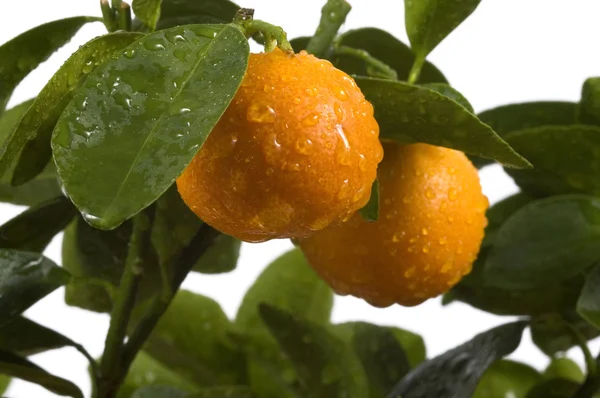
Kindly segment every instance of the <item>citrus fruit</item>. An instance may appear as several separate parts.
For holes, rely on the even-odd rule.
[[[177,180],[178,189],[184,201],[202,220],[217,229],[245,241],[257,242],[275,238],[305,237],[328,226],[338,224],[351,216],[368,202],[371,186],[376,177],[376,170],[383,153],[378,137],[379,129],[373,115],[373,107],[364,97],[352,78],[325,61],[303,52],[298,54],[286,53],[278,49],[271,52],[251,55],[247,72],[235,97],[199,152]]]
[[[320,232],[308,238],[298,241],[312,267],[340,295],[350,294],[364,299],[375,306],[384,307],[397,303],[404,305],[416,305],[449,289],[469,272],[479,250],[487,221],[485,217],[488,201],[482,193],[477,171],[463,153],[453,150],[424,144],[402,145],[386,143],[384,147],[385,157],[378,170],[380,189],[380,218],[375,222],[369,223],[356,214],[346,223]]]

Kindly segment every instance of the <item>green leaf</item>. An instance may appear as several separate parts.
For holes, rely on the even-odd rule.
[[[244,297],[237,314],[235,322],[239,329],[249,331],[264,330],[264,325],[258,311],[259,303],[265,303],[290,312],[308,321],[320,324],[328,324],[333,304],[333,292],[317,275],[312,269],[299,249],[294,249],[279,257],[269,265],[257,279]]]
[[[55,349],[67,346],[75,346],[76,344],[70,339],[25,317],[20,316],[15,318],[11,321],[0,328],[0,350],[10,351],[23,356],[28,356]]]
[[[245,362],[228,337],[227,333],[231,330],[232,326],[218,303],[209,298],[186,291],[179,291],[168,310],[159,322],[148,341],[145,350],[154,358],[176,373],[201,386],[224,385],[235,384],[243,380]]]
[[[528,365],[508,360],[500,360],[491,365],[488,369],[482,376],[479,382],[472,398],[526,398],[529,391],[543,379],[538,371]]]
[[[290,44],[294,50],[295,53],[298,53],[303,50],[306,50],[307,45],[311,38],[311,37],[307,36],[303,36],[301,37],[295,38],[290,40]]]
[[[558,357],[553,359],[543,373],[544,379],[549,380],[559,378],[569,380],[578,383],[583,383],[585,379],[585,375],[577,363],[566,357]]]
[[[530,327],[533,343],[543,352],[548,356],[553,357],[558,353],[565,352],[571,348],[579,344],[579,339],[574,335],[573,329],[577,330],[578,334],[587,340],[590,340],[600,335],[600,331],[580,317],[572,308],[560,313],[548,313],[537,316],[532,319]]]
[[[380,202],[379,193],[379,183],[377,179],[372,183],[371,195],[368,203],[364,207],[360,209],[360,213],[363,218],[367,221],[372,222],[376,221],[379,217],[379,200]]]
[[[524,156],[533,164],[534,168],[530,170],[507,170],[522,190],[536,196],[572,193],[586,193],[594,195],[600,195],[600,184],[594,171],[600,168],[600,127],[577,125],[571,126],[546,126],[512,133],[505,137],[507,142],[517,151]]]
[[[571,398],[578,390],[580,386],[579,384],[569,380],[561,379],[554,379],[545,381],[537,385],[531,390],[527,396],[527,398]]]
[[[248,43],[240,29],[231,25],[187,25],[153,33],[146,36],[89,74],[58,122],[52,140],[52,147],[59,174],[70,197],[90,224],[103,229],[113,229],[157,199],[173,182],[195,155],[237,91],[246,70],[249,53]]]
[[[458,2],[454,0],[405,0],[405,18],[406,30],[412,47],[417,57],[423,59],[448,35],[456,28],[476,9],[481,0],[466,0]]]
[[[240,7],[228,0],[205,0],[201,1],[189,0],[163,0],[161,6],[161,15],[157,25],[157,29],[165,29],[174,27],[180,25],[208,23],[228,23],[232,21]],[[136,27],[135,21],[133,26]]]
[[[167,386],[154,385],[150,386],[143,387],[135,392],[130,398],[188,398],[188,394],[185,392],[173,387]]]
[[[71,278],[70,274],[58,266],[52,261],[38,253],[1,249],[0,251],[0,326],[4,325],[19,315],[35,303],[59,287],[68,283]]]
[[[235,386],[229,387],[225,386],[223,387],[219,387],[208,389],[202,390],[189,395],[189,396],[185,398],[255,398],[256,396],[249,387],[239,387]]]
[[[521,321],[503,325],[477,335],[471,340],[439,356],[424,362],[400,381],[387,397],[393,397],[412,398],[453,396],[458,397],[470,397],[474,392],[480,378],[493,362],[513,352],[518,346],[527,323]]]
[[[12,380],[9,376],[4,375],[0,375],[0,394],[4,394],[10,385]]]
[[[130,398],[139,389],[146,386],[168,386],[179,389],[183,392],[192,392],[198,390],[197,386],[191,382],[186,380],[175,372],[154,359],[150,355],[143,351],[139,352],[131,366],[126,378],[117,395],[117,398]]]
[[[486,247],[492,244],[498,230],[503,224],[507,220],[517,211],[534,200],[531,196],[521,192],[506,198],[495,204],[487,210],[486,215],[488,222],[488,224],[485,230],[485,236],[482,245]]]
[[[0,354],[0,374],[3,374],[37,384],[58,395],[64,396],[68,396],[76,398],[83,398],[83,394],[76,385],[67,380],[55,376],[47,372],[33,363],[10,352],[2,351]]]
[[[395,81],[362,77],[357,77],[356,81],[367,99],[372,103],[375,109],[375,115],[380,127],[380,138],[406,143],[424,142],[433,145],[448,147],[484,157],[492,158],[512,167],[530,167],[529,163],[517,153],[492,130],[459,104],[435,91],[426,88]]]
[[[600,77],[593,77],[586,80],[583,85],[581,98],[579,106],[579,113],[578,118],[580,123],[600,126]]]
[[[405,44],[387,32],[377,28],[370,27],[351,30],[340,35],[336,40],[336,44],[342,46],[346,46],[367,51],[370,55],[390,66],[397,72],[399,80],[407,80],[412,66],[415,60],[415,56],[410,48]],[[356,75],[367,76],[367,66],[364,61],[345,55],[335,55],[332,61],[337,67],[343,70],[347,73]],[[443,74],[434,65],[429,62],[425,62],[417,83],[446,83],[447,81]],[[299,41],[291,44],[296,52],[299,52],[295,44],[299,44],[303,42]]]
[[[390,329],[365,323],[356,324],[352,343],[354,350],[363,366],[365,370],[372,397],[383,397],[394,387],[396,383],[410,371],[411,367],[408,360],[407,355]]]
[[[577,303],[577,312],[585,319],[593,325],[600,329],[600,301],[599,297],[600,293],[600,265],[596,265],[586,276],[586,280]]]
[[[337,397],[360,398],[368,396],[368,388],[363,369],[349,347],[318,324],[305,320],[300,317],[266,304],[260,304],[259,309],[262,319],[278,342],[282,349],[288,356],[293,364],[300,379],[309,392],[311,396],[333,398]]]
[[[20,121],[23,116],[31,106],[35,99],[31,99],[17,105],[12,108],[7,110],[2,114],[0,116],[0,143],[4,143],[14,130]]]
[[[226,273],[232,271],[236,268],[239,257],[242,242],[235,238],[221,233],[215,240],[213,244],[199,259],[194,266],[192,270],[198,272],[206,274],[213,274]]]
[[[74,17],[46,23],[30,30],[14,38],[0,47],[0,115],[4,110],[7,103],[17,85],[33,70],[40,64],[46,60],[57,50],[68,42],[84,24],[101,20],[94,17]]]
[[[133,0],[132,5],[133,12],[135,13],[136,17],[140,19],[145,25],[149,27],[151,31],[155,31],[157,23],[160,18],[161,10],[161,6],[162,0]]]
[[[4,224],[0,228],[0,248],[5,249],[14,249],[37,252],[43,252],[52,239],[67,226],[76,214],[76,209],[68,199],[63,196],[60,196],[49,201],[30,208]]]
[[[429,89],[437,92],[448,98],[461,105],[468,111],[473,114],[475,113],[473,107],[463,94],[458,91],[449,85],[444,83],[430,83],[422,85]]]
[[[500,227],[485,263],[484,282],[490,286],[512,290],[531,289],[572,279],[592,265],[600,256],[600,199],[582,195],[564,195],[533,202],[525,206],[515,213]]]
[[[83,78],[116,53],[144,35],[139,34],[120,32],[99,37],[85,44],[70,57],[44,87],[32,105],[27,111],[14,131],[4,143],[1,150],[0,167],[0,175],[4,175],[7,171],[12,170],[11,185],[21,185],[38,175],[47,165],[52,156],[50,142],[53,130],[61,114],[71,99]]]
[[[503,137],[512,132],[527,129],[550,125],[571,125],[576,123],[577,116],[577,104],[572,102],[560,102],[556,101],[552,102],[547,101],[545,102],[531,102],[507,105],[502,106],[488,110],[478,114],[479,119],[484,123],[488,125],[499,135]],[[490,160],[477,157],[473,157],[472,159],[478,168],[492,163]]]

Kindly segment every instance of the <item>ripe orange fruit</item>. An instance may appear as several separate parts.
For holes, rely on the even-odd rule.
[[[371,223],[363,220],[358,214],[342,225],[327,229],[299,242],[311,266],[340,295],[350,294],[364,299],[375,306],[384,307],[397,303],[404,305],[416,305],[448,290],[469,272],[479,250],[487,221],[485,215],[489,200],[482,194],[477,171],[464,154],[454,150],[424,144],[402,145],[386,143],[384,147],[385,155],[378,172],[380,187],[380,219]]]
[[[235,97],[199,152],[177,181],[179,191],[186,204],[205,222],[223,232],[249,242],[257,242],[275,238],[306,237],[327,226],[340,224],[368,202],[377,167],[384,153],[378,139],[379,128],[373,116],[373,107],[366,100],[352,78],[329,63],[306,53],[290,54],[277,49],[271,52],[251,55],[247,72]]]

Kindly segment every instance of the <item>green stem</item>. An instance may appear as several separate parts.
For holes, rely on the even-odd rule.
[[[565,323],[566,326],[570,331],[574,337],[584,356],[585,361],[587,370],[588,377],[597,378],[598,376],[598,366],[596,361],[591,353],[587,344],[587,340],[577,328],[568,323]]]
[[[279,26],[273,25],[264,21],[253,19],[254,10],[244,8],[239,10],[234,19],[234,23],[241,27],[247,37],[251,37],[258,33],[262,34],[265,40],[265,51],[269,52],[278,47],[282,50],[288,52],[293,52],[293,49],[287,38],[287,33]]]
[[[409,74],[408,81],[409,84],[415,84],[417,81],[420,75],[425,59],[425,58],[420,56],[416,56],[414,63]]]
[[[333,49],[335,55],[343,55],[353,57],[364,61],[367,65],[367,70],[373,72],[369,73],[374,77],[380,77],[393,80],[397,80],[397,72],[387,64],[373,57],[365,50],[352,48],[347,46],[338,46]]]
[[[103,17],[103,21],[106,27],[109,32],[113,32],[117,29],[117,25],[114,12],[109,3],[108,0],[100,0],[100,4],[102,12]]]
[[[310,40],[306,49],[307,52],[321,58],[325,57],[337,33],[342,25],[345,21],[347,16],[351,9],[350,4],[344,0],[328,0],[322,9],[321,19],[318,27],[314,35]]]
[[[131,8],[129,4],[125,2],[121,2],[118,7],[115,8],[117,16],[118,28],[121,30],[128,31],[132,31],[132,23]]]

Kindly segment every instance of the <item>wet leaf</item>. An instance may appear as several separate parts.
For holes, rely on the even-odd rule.
[[[19,315],[35,303],[59,287],[68,283],[71,278],[70,274],[58,266],[52,261],[40,254],[36,253],[13,250],[0,249],[0,326],[6,324]]]
[[[553,357],[558,353],[565,352],[571,348],[579,344],[579,341],[573,333],[573,329],[577,330],[579,335],[588,340],[590,340],[600,335],[600,331],[580,317],[571,307],[561,313],[547,313],[532,318],[530,327],[533,342],[538,348],[548,356]]]
[[[0,248],[5,249],[15,249],[36,252],[43,252],[52,239],[67,226],[76,214],[76,209],[68,199],[63,196],[60,196],[49,201],[30,208],[4,224],[0,228]]]
[[[246,69],[249,52],[247,40],[239,29],[230,25],[187,25],[153,33],[136,42],[91,73],[77,92],[58,122],[52,140],[52,147],[59,174],[71,199],[91,224],[101,229],[113,229],[157,199],[170,186],[197,152],[224,111],[238,88]]]
[[[201,1],[193,0],[162,0],[160,18],[157,25],[157,29],[166,29],[181,25],[209,23],[228,23],[232,21],[240,7],[228,0],[205,0]],[[134,21],[133,26],[137,31],[141,28],[140,21]]]
[[[579,106],[579,122],[585,124],[600,126],[600,77],[593,77],[586,80],[583,85],[581,99]]]
[[[53,130],[61,114],[73,96],[83,78],[116,53],[144,35],[139,34],[120,32],[99,37],[89,42],[76,51],[63,65],[42,90],[32,105],[26,112],[20,122],[0,150],[0,176],[12,169],[11,183],[16,186],[21,185],[35,177],[44,170],[52,156],[50,142]]]
[[[507,170],[524,192],[539,196],[572,193],[586,193],[600,196],[600,182],[596,177],[596,171],[600,171],[600,127],[575,125],[573,126],[548,126],[527,130],[512,133],[506,136],[507,142],[517,151],[525,157],[533,164],[534,168],[526,171],[520,170]]]
[[[596,265],[586,276],[585,283],[581,292],[581,294],[577,303],[577,312],[585,319],[593,325],[600,329],[600,265]]]
[[[449,85],[444,83],[430,83],[422,85],[429,89],[437,92],[448,98],[461,105],[469,112],[473,114],[475,113],[473,107],[463,94],[458,91]]]
[[[0,47],[0,115],[4,110],[7,103],[17,85],[33,70],[40,64],[46,60],[57,50],[68,42],[84,24],[100,20],[94,17],[74,17],[46,23],[21,34]]]
[[[397,72],[399,80],[407,80],[410,71],[415,59],[413,52],[408,46],[387,32],[377,28],[361,28],[345,32],[336,39],[337,44],[367,51],[372,56],[390,66]],[[364,61],[345,55],[336,55],[332,61],[337,67],[350,74],[368,76],[367,67]],[[434,65],[429,62],[425,62],[417,83],[431,83],[435,82],[446,83],[447,81],[443,74]],[[293,48],[298,51],[295,45],[303,42],[292,43]],[[304,49],[305,46],[299,49]]]
[[[213,244],[199,259],[194,266],[192,270],[196,272],[207,274],[213,274],[226,273],[232,271],[236,268],[239,257],[242,242],[234,237],[224,234],[220,234],[215,240]]]
[[[558,378],[569,380],[578,383],[583,383],[585,379],[585,375],[577,363],[566,357],[558,357],[553,359],[543,373],[544,379],[550,380]]]
[[[544,381],[534,387],[527,396],[527,398],[572,398],[580,386],[579,384],[569,380],[561,379],[551,379],[553,380]]]
[[[0,143],[4,143],[11,134],[20,121],[23,116],[31,106],[35,99],[30,99],[15,106],[7,110],[2,114],[0,116]]]
[[[423,363],[411,372],[399,382],[388,396],[388,398],[395,398],[399,396],[403,398],[437,398],[446,396],[469,397],[474,393],[480,378],[493,362],[513,352],[519,345],[526,322],[514,322],[497,327],[477,335],[471,340],[441,355]]]
[[[394,81],[362,77],[357,77],[356,81],[367,98],[375,107],[375,115],[380,127],[380,138],[406,143],[424,142],[433,145],[442,146],[493,159],[513,167],[529,167],[529,163],[518,154],[491,129],[458,103],[430,89]]]
[[[379,184],[377,178],[372,185],[371,191],[371,195],[368,203],[364,207],[360,209],[360,213],[363,218],[367,221],[372,222],[376,221],[379,217]]]
[[[301,382],[307,389],[311,396],[333,398],[337,397],[362,398],[368,395],[368,388],[363,369],[348,346],[328,332],[324,327],[267,304],[260,304],[259,309],[263,321],[293,364]]]
[[[72,340],[51,329],[45,327],[25,317],[19,316],[14,319],[0,328],[0,350],[10,351],[23,356],[28,356],[63,347],[76,345]]]
[[[529,391],[537,384],[542,381],[542,377],[538,371],[528,365],[508,360],[501,360],[492,364],[482,376],[479,382],[472,398],[526,398]]]
[[[143,387],[135,392],[130,398],[188,398],[188,393],[173,387],[157,385]]]
[[[487,285],[510,290],[526,290],[559,283],[572,279],[590,267],[600,256],[600,201],[594,197],[581,195],[565,195],[532,202],[513,214],[500,228],[497,233],[485,263],[484,281]]]
[[[132,8],[137,18],[139,18],[145,25],[149,27],[151,31],[155,31],[157,23],[160,18],[161,6],[162,0],[132,0]]]
[[[423,59],[449,34],[456,28],[476,9],[481,0],[466,0],[458,2],[453,0],[405,0],[405,18],[406,30],[413,50],[418,57]]]
[[[64,396],[68,396],[76,398],[83,398],[83,394],[76,385],[67,380],[58,377],[51,374],[29,361],[12,353],[5,351],[0,351],[0,374],[3,374],[37,384],[58,395]]]

